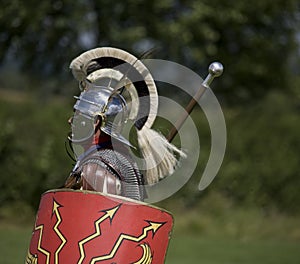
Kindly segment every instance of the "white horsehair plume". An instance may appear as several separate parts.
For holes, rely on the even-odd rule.
[[[131,101],[132,107],[128,117],[135,122],[135,126],[137,130],[138,144],[145,163],[145,178],[146,184],[152,185],[167,176],[173,173],[178,164],[178,157],[186,157],[185,153],[172,144],[161,134],[152,129],[157,113],[158,107],[158,96],[156,86],[151,74],[144,64],[134,56],[126,51],[110,47],[102,47],[93,49],[85,52],[71,62],[70,67],[74,76],[80,83],[82,90],[87,88],[87,82],[93,83],[100,78],[109,78],[114,79],[119,82],[119,86],[125,87],[128,91],[131,97]],[[101,65],[100,70],[97,66],[97,60],[106,57],[112,60],[118,60],[117,66],[105,65]],[[144,109],[141,100],[148,100],[149,110],[145,117],[142,115],[143,121],[138,120],[139,110],[143,113]],[[135,81],[143,81],[147,89],[148,96],[145,97],[141,88],[135,85]],[[139,73],[140,79],[136,80],[130,78],[131,67]],[[120,61],[130,67],[124,73],[118,66]],[[95,67],[92,72],[88,72],[90,68]],[[114,87],[117,89],[120,87]]]
[[[186,158],[186,154],[168,141],[163,135],[152,129],[144,126],[142,129],[137,131],[139,147],[145,160],[147,171],[146,169],[146,174],[147,184],[151,185],[156,183],[160,180],[173,173],[178,164],[178,160],[175,155],[178,154],[182,157]]]

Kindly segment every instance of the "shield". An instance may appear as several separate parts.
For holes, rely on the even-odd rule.
[[[124,264],[134,263],[138,264],[147,263],[164,263],[173,224],[173,218],[171,214],[161,209],[139,202],[117,196],[108,195],[87,191],[79,191],[59,189],[46,192],[42,196],[36,218],[29,249],[26,259],[26,263],[43,263],[47,264],[70,263],[85,264],[89,263]]]

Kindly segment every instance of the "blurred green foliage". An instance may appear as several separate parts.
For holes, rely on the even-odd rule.
[[[300,185],[298,152],[300,147],[299,131],[300,127],[299,116],[299,102],[296,98],[292,99],[281,93],[272,93],[265,99],[255,103],[251,108],[223,108],[228,128],[228,137],[227,150],[224,162],[216,179],[205,191],[199,193],[197,186],[209,155],[210,139],[209,128],[199,108],[192,115],[194,122],[200,126],[199,136],[202,142],[206,142],[201,147],[201,158],[198,166],[189,183],[171,198],[161,202],[160,206],[166,207],[173,211],[191,208],[204,207],[208,211],[215,210],[219,211],[218,201],[224,200],[229,204],[238,206],[257,207],[267,213],[275,210],[291,214],[300,214],[300,193],[297,187]],[[72,111],[72,105],[69,100],[59,99],[53,99],[47,102],[41,103],[37,98],[16,103],[2,99],[0,105],[0,121],[1,125],[0,140],[1,191],[0,196],[0,203],[2,207],[10,206],[21,202],[35,210],[42,192],[61,186],[72,167],[72,162],[65,150],[65,142],[69,127],[67,120]],[[202,200],[206,201],[213,190],[214,198],[212,204],[205,207]],[[222,203],[221,208],[227,208]]]
[[[283,93],[273,92],[262,100],[258,100],[250,106],[235,108],[223,108],[228,131],[227,140],[227,147],[223,163],[217,177],[207,189],[202,192],[197,191],[198,185],[209,155],[210,147],[210,132],[205,119],[197,109],[192,115],[194,122],[199,125],[199,137],[201,141],[201,152],[199,164],[190,181],[172,198],[179,201],[173,208],[171,197],[170,202],[166,201],[164,206],[174,209],[178,208],[203,208],[202,199],[206,200],[210,193],[216,191],[221,196],[220,200],[228,201],[229,206],[260,208],[262,213],[268,213],[276,211],[295,215],[300,213],[300,199],[299,156],[300,140],[299,136],[300,126],[300,108],[298,96],[293,98]],[[218,195],[214,194],[210,205],[205,206],[205,211],[215,210],[219,211],[218,200]],[[225,203],[221,208],[227,208]],[[220,214],[225,213],[221,209]]]
[[[67,66],[73,58],[86,49],[102,46],[114,46],[126,49],[138,56],[151,48],[157,48],[151,58],[168,59],[189,67],[204,76],[211,61],[220,60],[225,66],[225,74],[212,85],[222,105],[228,129],[228,139],[226,156],[218,176],[211,186],[201,194],[196,190],[209,153],[210,133],[205,119],[198,108],[192,115],[199,128],[201,143],[201,159],[195,174],[187,185],[173,197],[160,204],[172,210],[202,207],[218,211],[220,199],[230,206],[260,207],[266,213],[275,210],[291,214],[300,214],[299,169],[299,133],[300,129],[299,114],[300,84],[299,75],[299,0],[263,0],[256,2],[237,0],[220,1],[212,0],[171,0],[135,1],[131,0],[115,2],[106,0],[70,1],[38,1],[2,0],[0,31],[0,169],[0,204],[1,208],[0,217],[6,217],[16,211],[7,209],[11,206],[24,209],[24,214],[36,206],[43,191],[61,186],[73,166],[65,151],[65,140],[69,128],[66,121],[72,112],[72,103],[67,99],[78,93],[76,82],[70,82],[71,76]],[[208,199],[213,193],[216,199]]]
[[[39,76],[55,77],[56,80],[65,80],[70,76],[67,70],[71,60],[84,50],[100,46],[114,46],[126,49],[137,56],[152,48],[157,48],[157,53],[151,56],[161,59],[168,59],[182,64],[202,74],[206,71],[208,64],[214,60],[219,60],[225,65],[226,73],[220,80],[220,88],[216,91],[232,104],[239,104],[262,96],[272,89],[284,89],[289,91],[293,81],[291,75],[300,71],[296,67],[299,59],[297,35],[299,26],[299,0],[264,0],[254,3],[249,1],[237,0],[220,1],[214,0],[151,0],[130,0],[113,2],[106,0],[70,1],[53,0],[44,2],[39,1],[2,0],[0,15],[0,58],[2,62],[21,66],[22,71],[32,72]],[[59,93],[60,89],[54,91]]]
[[[229,131],[227,154],[225,158],[225,165],[222,170],[224,177],[220,177],[220,184],[228,195],[234,195],[237,203],[254,202],[258,205],[268,208],[272,204],[283,211],[296,212],[300,212],[300,194],[298,187],[300,186],[299,167],[299,155],[300,139],[299,135],[300,127],[300,117],[299,98],[292,98],[281,93],[274,92],[269,94],[265,100],[253,103],[250,109],[244,109],[238,112],[236,116],[229,116],[227,119],[227,124]]]
[[[1,190],[0,197],[0,202],[1,206],[22,202],[26,205],[36,207],[39,201],[41,193],[52,187],[58,187],[62,185],[71,167],[70,161],[64,150],[64,143],[68,131],[67,118],[67,114],[72,112],[67,110],[65,105],[58,103],[45,104],[34,100],[18,103],[1,100],[0,109],[1,130],[0,135],[0,156],[1,178],[0,186]]]

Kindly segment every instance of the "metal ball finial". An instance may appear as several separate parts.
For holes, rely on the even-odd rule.
[[[223,71],[223,65],[219,62],[215,62],[211,63],[208,70],[209,72],[208,76],[205,79],[202,84],[203,86],[208,87],[211,83],[215,77],[218,77],[222,75]]]
[[[222,75],[223,71],[223,69],[224,69],[222,64],[219,62],[214,62],[210,64],[209,69],[209,73],[215,77],[218,77]]]

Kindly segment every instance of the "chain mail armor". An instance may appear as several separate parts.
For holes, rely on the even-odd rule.
[[[81,182],[77,188],[82,187],[82,178],[91,177],[95,178],[96,171],[92,172],[94,175],[83,175],[84,168],[89,165],[94,164],[98,165],[99,170],[107,172],[115,177],[116,183],[120,182],[121,188],[120,195],[129,198],[137,200],[143,200],[145,197],[145,193],[143,185],[143,178],[135,162],[128,157],[122,154],[111,149],[102,149],[98,150],[96,149],[79,160],[72,173],[70,177],[77,178],[76,183]],[[117,194],[113,192],[112,194]]]

